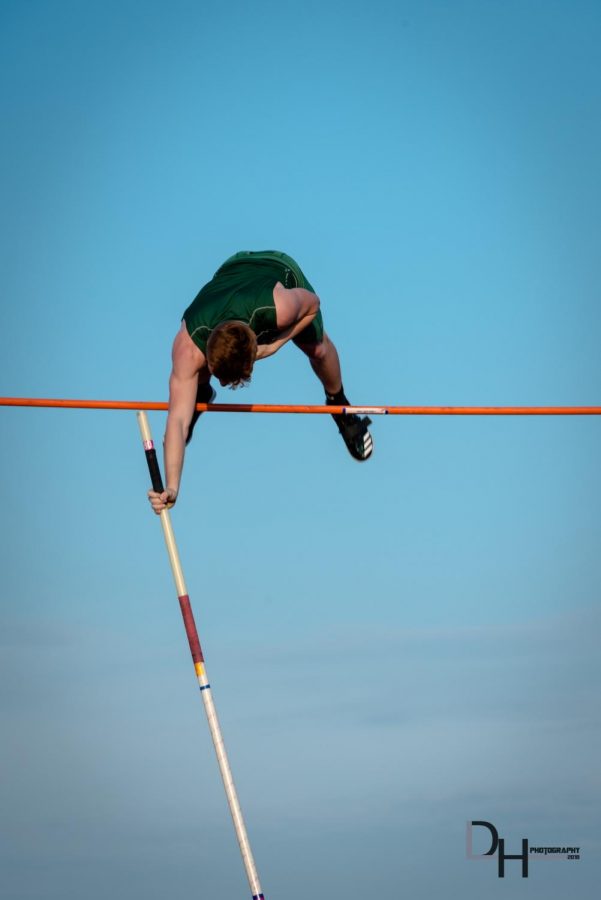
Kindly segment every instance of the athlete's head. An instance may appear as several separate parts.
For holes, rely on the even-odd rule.
[[[218,378],[221,384],[236,388],[249,382],[257,352],[257,343],[256,336],[249,326],[239,321],[227,321],[222,323],[213,330],[207,343],[207,361],[209,369],[213,375]]]

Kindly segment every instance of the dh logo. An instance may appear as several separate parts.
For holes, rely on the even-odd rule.
[[[497,830],[493,824],[489,822],[476,820],[467,823],[466,840],[467,859],[484,859],[494,857],[498,849],[498,878],[505,878],[505,860],[522,860],[522,878],[528,878],[528,839],[522,838],[522,854],[514,854],[506,853],[505,848],[505,842],[504,838],[500,838]],[[473,827],[482,827],[487,829],[490,833],[492,840],[490,848],[483,854],[473,854]]]

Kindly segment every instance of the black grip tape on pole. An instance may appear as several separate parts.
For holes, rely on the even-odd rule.
[[[153,490],[158,493],[162,493],[164,489],[162,478],[157,458],[155,448],[150,449],[146,449],[145,452],[147,462]]]

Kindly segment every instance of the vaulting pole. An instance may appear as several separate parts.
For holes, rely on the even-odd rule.
[[[160,518],[189,645],[208,721],[210,731],[233,822],[253,900],[265,900],[263,895],[230,768],[206,670],[203,655],[185,582],[168,510],[164,509],[160,514]],[[146,413],[140,410],[137,416],[151,479],[153,490],[160,493],[163,491],[163,483]]]

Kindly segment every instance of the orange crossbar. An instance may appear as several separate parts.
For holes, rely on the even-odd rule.
[[[197,404],[198,411],[219,412],[313,414],[322,414],[363,413],[377,415],[550,415],[601,415],[601,406],[345,406],[254,404],[217,404]],[[2,397],[0,401],[0,406],[87,409],[133,410],[168,410],[167,402],[97,400],[26,398]]]

